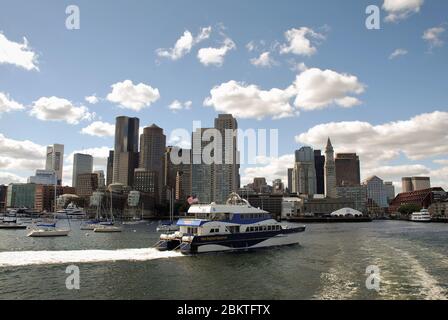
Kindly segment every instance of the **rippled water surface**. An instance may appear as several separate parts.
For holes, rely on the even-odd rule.
[[[73,222],[71,236],[62,238],[26,238],[26,230],[9,231],[0,229],[0,298],[5,299],[248,299],[448,299],[448,224],[422,224],[400,221],[377,221],[372,223],[346,224],[309,224],[300,245],[237,253],[227,253],[186,256],[175,253],[162,253],[150,248],[157,241],[156,222],[124,226],[123,233],[100,234],[79,230],[79,225]],[[68,290],[65,285],[67,265],[76,264],[80,269],[80,290]],[[380,292],[366,289],[366,268],[371,265],[379,266],[380,274]]]

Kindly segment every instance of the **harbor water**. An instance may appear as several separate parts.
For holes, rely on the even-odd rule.
[[[79,230],[79,222],[71,221],[72,232],[69,237],[53,238],[26,238],[27,230],[0,230],[0,299],[448,299],[448,224],[434,223],[421,224],[404,221],[376,221],[369,223],[309,224],[303,234],[300,245],[234,253],[221,253],[187,256],[174,252],[159,252],[152,248],[160,235],[156,232],[157,222],[147,222],[136,225],[123,225],[123,233],[99,233]],[[76,265],[80,272],[80,290],[69,290],[66,286],[66,268],[70,265]],[[377,268],[377,290],[365,284],[370,275],[365,273],[369,266]]]

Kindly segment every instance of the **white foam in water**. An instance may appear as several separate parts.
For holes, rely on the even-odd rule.
[[[182,254],[178,252],[168,251],[161,252],[153,248],[144,248],[142,249],[130,249],[108,250],[85,250],[63,251],[26,251],[0,252],[0,267],[8,267],[34,265],[56,264],[77,263],[88,263],[114,261],[145,261],[157,259],[177,257],[182,256]]]

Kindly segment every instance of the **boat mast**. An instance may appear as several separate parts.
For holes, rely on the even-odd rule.
[[[54,190],[54,213],[58,212],[57,211],[56,201],[57,193],[57,178],[56,171],[53,173],[55,174],[55,178],[54,181],[55,179]]]
[[[113,203],[112,200],[112,190],[110,190],[110,211],[111,221],[113,221],[113,217],[112,204]]]

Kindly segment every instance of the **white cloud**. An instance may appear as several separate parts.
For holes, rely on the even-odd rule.
[[[104,137],[113,137],[115,134],[115,125],[113,124],[108,123],[100,121],[95,121],[90,124],[86,127],[81,130],[81,133],[93,136]]]
[[[178,100],[175,100],[167,107],[174,112],[182,110],[190,110],[192,105],[192,101],[188,101],[184,102],[183,103]]]
[[[291,98],[291,94],[285,90],[274,88],[267,91],[261,89],[255,85],[250,85],[232,80],[213,88],[210,92],[210,96],[204,100],[204,105],[214,107],[216,111],[230,113],[242,118],[251,118],[262,119],[268,115],[276,119],[294,115],[294,110],[289,101]]]
[[[307,70],[298,75],[294,84],[297,95],[295,101],[295,106],[302,109],[309,110],[320,109],[328,106],[334,103],[342,107],[352,107],[361,103],[357,98],[347,95],[350,94],[360,94],[364,92],[364,85],[360,83],[357,77],[349,74],[343,74],[330,70],[322,70],[317,68],[305,69]]]
[[[25,69],[29,71],[34,70],[39,71],[37,59],[38,55],[29,48],[27,39],[24,36],[23,43],[19,43],[12,41],[8,40],[4,34],[0,32],[0,64],[12,64]]]
[[[425,31],[422,37],[428,44],[430,48],[431,49],[435,47],[441,47],[444,43],[442,39],[441,38],[441,34],[445,32],[445,28],[441,27],[434,27],[426,30]]]
[[[269,184],[274,180],[280,178],[287,185],[287,169],[292,167],[294,162],[294,154],[288,154],[275,158],[266,158],[268,157],[257,158],[257,163],[258,163],[263,165],[245,168],[242,179],[242,185],[246,185],[253,182],[254,177],[265,177],[268,184]]]
[[[315,54],[317,50],[315,46],[317,45],[320,40],[325,40],[325,35],[318,33],[307,27],[302,27],[298,29],[293,28],[285,32],[285,37],[289,44],[285,44],[280,47],[280,54],[286,54],[290,53],[298,55],[309,56]]]
[[[346,108],[352,107],[361,103],[358,99],[348,94],[361,94],[364,90],[364,85],[358,81],[357,77],[349,74],[341,74],[331,70],[321,70],[317,68],[311,68],[304,71],[298,76],[292,85],[284,89],[275,88],[268,90],[262,90],[257,86],[243,83],[232,80],[228,82],[214,87],[210,92],[210,96],[204,100],[204,105],[214,107],[216,111],[231,113],[241,118],[249,118],[262,119],[265,117],[271,117],[277,119],[298,115],[300,109],[307,110],[321,109],[334,104]],[[290,100],[295,97],[294,107],[291,105]]]
[[[306,144],[320,149],[324,147],[329,135],[337,152],[354,152],[358,153],[365,168],[372,168],[380,166],[384,162],[397,159],[402,153],[409,159],[414,161],[431,157],[448,155],[448,133],[446,129],[446,123],[448,123],[448,112],[435,111],[431,113],[420,114],[408,120],[392,122],[377,125],[373,125],[367,122],[355,121],[325,123],[312,127],[306,132],[295,136],[296,142]]]
[[[107,158],[109,154],[109,150],[113,150],[111,148],[104,146],[97,148],[89,148],[80,150],[76,150],[69,154],[65,156],[64,166],[63,171],[63,179],[64,185],[72,185],[73,163],[73,158],[75,153],[89,154],[93,156],[93,161],[94,171],[99,170],[103,170],[106,175],[107,163]]]
[[[191,140],[186,137],[180,136],[182,135],[177,135],[175,131],[172,131],[168,140],[168,145],[175,146],[184,149],[190,149],[191,147]]]
[[[388,165],[371,168],[365,169],[363,172],[364,177],[368,177],[374,175],[376,175],[384,180],[388,181],[393,180],[400,181],[402,177],[407,176],[419,176],[426,175],[430,174],[430,169],[425,166],[420,164],[408,165],[400,165],[388,166]]]
[[[22,159],[33,160],[40,159],[38,158],[44,159],[45,157],[46,147],[35,143],[28,140],[16,140],[5,137],[4,135],[0,133],[0,155],[3,157],[8,157],[14,160]]]
[[[186,30],[182,36],[177,40],[173,48],[167,49],[162,49],[160,48],[155,51],[159,57],[168,58],[172,60],[177,60],[181,58],[185,55],[189,53],[193,47],[195,45],[209,38],[212,30],[211,26],[202,28],[200,32],[197,37],[193,37],[192,33],[190,31]]]
[[[389,59],[391,60],[400,56],[402,56],[408,54],[408,51],[405,49],[397,48],[399,49],[396,49],[390,54]]]
[[[64,99],[53,96],[51,97],[42,97],[36,101],[34,101],[31,107],[30,114],[40,120],[49,121],[64,121],[70,124],[77,124],[83,120],[91,120],[95,117],[95,113],[90,113],[88,109],[84,106],[75,107],[70,101]]]
[[[76,150],[71,153],[66,157],[66,161],[68,165],[72,165],[73,163],[73,158],[75,153],[88,154],[93,156],[94,160],[93,162],[94,166],[106,166],[107,164],[107,159],[109,155],[109,151],[113,149],[113,148],[105,146],[101,147],[93,148],[89,148],[78,150]]]
[[[257,47],[255,43],[253,42],[255,41],[250,41],[250,42],[246,44],[246,49],[250,52],[251,52],[257,49]]]
[[[136,84],[135,86],[131,80],[125,80],[125,81],[116,83],[112,85],[112,92],[107,95],[107,100],[111,102],[116,103],[125,108],[130,109],[135,111],[139,111],[144,108],[149,106],[160,98],[160,94],[158,89],[142,83]]]
[[[16,170],[22,173],[27,171],[31,173],[35,171],[35,169],[42,169],[45,161],[45,153],[46,147],[27,140],[16,140],[5,137],[3,134],[0,134],[0,170]],[[26,178],[19,176],[16,173],[6,172],[0,172],[0,184],[7,184],[13,182],[26,182]]]
[[[206,66],[213,65],[218,66],[222,66],[226,54],[230,51],[236,48],[235,44],[230,38],[226,38],[223,43],[221,47],[217,48],[207,47],[209,48],[201,48],[198,52],[197,56],[199,60],[202,64]]]
[[[19,176],[16,174],[8,172],[4,172],[0,171],[0,184],[9,185],[7,184],[14,183],[24,183],[28,180],[26,178]]]
[[[382,7],[388,14],[385,19],[385,21],[390,22],[397,22],[401,20],[405,19],[413,14],[418,13],[420,9],[424,2],[424,0],[385,0]]]
[[[8,94],[0,92],[0,116],[2,112],[3,113],[14,111],[23,110],[24,106],[10,98]]]
[[[262,52],[258,58],[253,58],[250,60],[251,64],[257,67],[271,67],[277,64],[277,62],[271,57],[270,52]]]
[[[433,161],[433,162],[437,164],[444,165],[448,166],[448,159],[437,159]]]
[[[97,95],[92,95],[90,96],[86,96],[85,99],[88,103],[93,104],[97,104],[99,102],[99,98],[97,97],[95,96]]]

